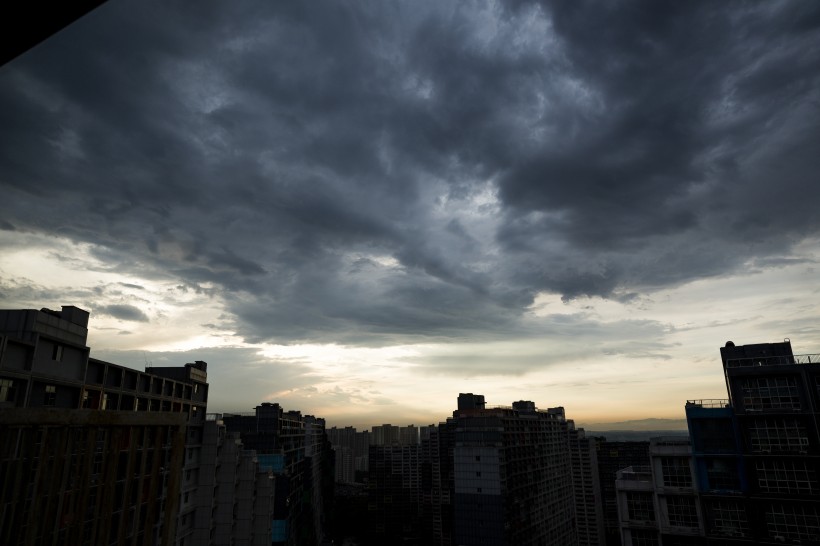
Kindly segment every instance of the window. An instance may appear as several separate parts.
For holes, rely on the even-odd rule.
[[[667,511],[670,525],[680,527],[686,527],[695,528],[699,527],[697,511],[694,497],[682,496],[671,496],[666,498]]]
[[[48,406],[56,406],[56,385],[46,385],[44,395],[44,400],[43,405]]]
[[[796,379],[792,377],[752,377],[744,380],[741,386],[743,394],[743,405],[746,410],[757,411],[773,409],[782,409],[801,410],[801,404]]]
[[[756,468],[759,488],[763,491],[769,493],[804,494],[820,494],[820,490],[815,469],[809,467],[806,461],[778,460],[763,459],[756,462]]]
[[[770,537],[783,537],[790,541],[805,541],[812,544],[820,534],[820,515],[816,506],[808,505],[792,505],[773,503],[767,508],[765,516],[767,529]]]
[[[0,402],[11,402],[15,401],[16,397],[16,390],[14,386],[14,381],[10,379],[0,379]]]
[[[631,538],[631,542],[633,546],[658,546],[659,544],[658,534],[656,531],[631,529],[629,531]]]
[[[52,354],[52,360],[56,361],[60,361],[62,360],[63,352],[63,346],[58,344],[53,345]]]
[[[789,452],[789,451],[804,452],[808,451],[809,440],[806,427],[795,418],[760,418],[751,422],[748,429],[751,447],[753,452],[762,453]]]
[[[661,461],[664,486],[679,487],[692,487],[692,482],[688,458],[682,457],[664,457]]]
[[[735,461],[715,458],[711,458],[706,461],[707,478],[710,490],[740,490],[739,472]]]
[[[736,501],[714,501],[709,508],[711,520],[711,532],[715,534],[726,536],[735,536],[740,537],[748,535],[749,531],[749,527],[745,512],[742,506]]]
[[[652,493],[646,492],[634,492],[626,491],[627,508],[627,512],[629,520],[642,521],[655,521]]]

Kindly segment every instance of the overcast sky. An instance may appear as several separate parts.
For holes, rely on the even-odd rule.
[[[137,367],[209,362],[210,411],[249,410],[263,400],[326,417],[331,425],[439,422],[453,410],[458,392],[482,392],[492,406],[527,398],[542,407],[565,405],[568,416],[583,423],[659,417],[682,418],[685,399],[726,397],[718,350],[728,339],[738,344],[791,340],[796,353],[820,352],[820,4],[813,2],[460,2],[452,1],[174,2],[112,0],[0,69],[0,304],[7,309],[76,305],[91,311],[89,343],[92,356]]]

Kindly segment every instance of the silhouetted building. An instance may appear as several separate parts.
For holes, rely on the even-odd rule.
[[[412,424],[404,427],[400,427],[399,432],[399,445],[408,445],[410,446],[419,444],[419,428]]]
[[[512,407],[486,408],[483,396],[469,393],[459,395],[458,409],[453,413],[452,424],[454,428],[453,445],[454,510],[453,543],[466,546],[517,545],[546,545],[567,546],[577,544],[577,540],[570,458],[563,407],[540,412],[531,401],[514,402]]]
[[[284,411],[278,404],[266,402],[258,406],[253,413],[223,414],[222,419],[228,431],[238,433],[245,447],[256,451],[260,467],[271,472],[275,480],[274,509],[272,521],[271,543],[292,546],[314,545],[324,537],[325,509],[331,498],[325,498],[326,481],[333,483],[332,455],[324,430],[324,420],[295,411]]]
[[[211,414],[206,417],[196,491],[188,501],[194,506],[194,514],[190,521],[183,521],[183,526],[190,526],[193,532],[186,536],[184,544],[193,546],[242,544],[250,546],[266,546],[271,544],[272,520],[274,509],[274,481],[271,471],[258,465],[257,452],[245,449],[238,433],[229,433],[218,415]]]
[[[437,546],[448,546],[452,544],[454,486],[453,467],[454,426],[451,419],[447,422],[426,427],[421,437],[420,448],[420,479],[419,508],[421,523],[421,544]]]
[[[399,444],[399,427],[389,424],[384,424],[382,425],[372,427],[370,438],[371,445],[380,445],[378,446]]]
[[[690,441],[687,437],[654,437],[650,443],[650,465],[629,467],[618,472],[616,484],[619,518],[624,546],[692,546],[705,544],[703,520],[695,487]]]
[[[368,528],[371,544],[398,544],[418,540],[420,532],[419,511],[420,470],[419,461],[419,445],[370,445],[370,468],[368,476]]]
[[[596,445],[598,473],[601,491],[600,502],[604,519],[604,543],[608,546],[620,546],[621,543],[615,484],[617,471],[629,467],[649,466],[649,442],[639,442],[607,441],[600,437]]]
[[[720,350],[729,400],[694,400],[687,402],[686,413],[692,439],[697,481],[700,490],[709,544],[820,544],[820,437],[818,430],[820,401],[820,355],[794,355],[789,341],[737,346],[730,342]]]
[[[336,455],[335,460],[335,481],[343,483],[352,483],[359,481],[356,477],[369,470],[369,463],[370,431],[358,431],[353,427],[345,427],[341,429],[333,427],[327,431],[328,439]]]
[[[89,313],[71,305],[60,310],[0,310],[0,496],[0,541],[3,545],[42,544],[170,544],[184,536],[193,511],[189,495],[195,490],[208,391],[206,363],[198,362],[180,367],[147,368],[144,372],[91,358],[86,344]]]
[[[654,439],[650,448],[652,465],[649,469],[633,467],[620,472],[618,484],[624,545],[653,545],[820,544],[820,436],[818,432],[818,411],[820,396],[820,355],[794,355],[789,340],[785,342],[737,346],[730,342],[720,350],[729,399],[723,400],[689,400],[685,405],[691,440],[691,451],[678,440],[674,442]],[[647,501],[647,494],[652,494],[652,504]]]
[[[587,437],[583,428],[576,429],[572,420],[567,420],[567,431],[571,462],[573,491],[575,501],[576,525],[578,533],[578,543],[582,546],[601,546],[605,544],[603,507],[600,501],[601,495],[601,487],[598,469],[597,454],[597,439],[593,437]]]

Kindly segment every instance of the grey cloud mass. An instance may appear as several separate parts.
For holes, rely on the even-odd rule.
[[[112,0],[0,70],[0,229],[54,234],[93,245],[96,257],[117,271],[178,280],[181,286],[222,295],[237,335],[249,341],[310,341],[373,345],[435,339],[488,339],[521,328],[535,296],[544,291],[571,298],[597,296],[627,301],[639,294],[739,271],[750,261],[759,269],[789,262],[794,246],[819,234],[820,166],[820,5],[811,2],[731,3],[630,1],[607,4],[588,2],[201,2],[196,5]],[[135,306],[110,306],[100,311],[125,320],[148,320]]]
[[[149,322],[149,318],[145,313],[135,306],[124,304],[112,304],[96,307],[92,310],[97,314],[109,316],[125,321]]]

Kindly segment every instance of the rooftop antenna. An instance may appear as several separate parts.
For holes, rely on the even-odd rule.
[[[152,361],[147,358],[147,355],[144,350],[143,353],[146,369],[151,369],[152,367]]]

